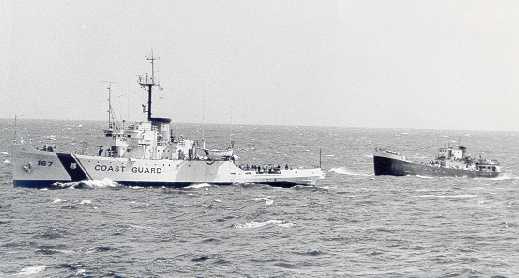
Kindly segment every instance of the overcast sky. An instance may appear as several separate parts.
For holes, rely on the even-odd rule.
[[[152,1],[3,1],[0,7],[0,118],[11,118],[16,112],[26,118],[73,119],[106,119],[106,95],[103,80],[114,80],[115,105],[119,116],[133,120],[142,119],[141,104],[145,102],[145,93],[136,85],[136,76],[149,68],[144,59],[151,49],[160,57],[159,74],[164,91],[156,94],[154,115],[172,117],[175,121],[260,124],[466,129],[519,130],[519,1],[458,0],[404,1],[371,0],[341,1],[226,0]]]

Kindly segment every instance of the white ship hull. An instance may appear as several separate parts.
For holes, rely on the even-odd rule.
[[[62,183],[77,182],[87,180],[98,180],[109,179],[122,185],[181,187],[199,183],[224,184],[251,183],[269,184],[273,186],[288,187],[296,185],[314,185],[325,176],[320,168],[312,169],[304,169],[282,170],[278,173],[258,173],[254,171],[246,171],[239,168],[231,161],[185,160],[178,160],[162,159],[156,160],[119,158],[50,152],[37,150],[27,145],[16,145],[12,151],[14,167],[13,184],[18,187],[49,188]]]

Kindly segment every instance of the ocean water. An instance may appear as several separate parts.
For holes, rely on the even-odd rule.
[[[208,142],[215,146],[224,146],[232,132],[242,163],[287,163],[293,167],[318,165],[320,147],[323,153],[322,160],[327,176],[317,187],[274,188],[261,185],[218,186],[209,184],[197,184],[184,189],[121,187],[108,180],[90,182],[87,187],[56,190],[12,188],[8,145],[12,137],[11,121],[1,120],[0,128],[0,277],[519,277],[519,132],[437,131],[429,130],[251,126],[206,125],[204,129]],[[474,153],[482,153],[500,161],[506,174],[496,179],[405,177],[373,177],[371,152],[376,147],[392,147],[413,159],[429,159],[440,145],[455,141],[464,144]],[[99,133],[104,124],[100,122],[40,121],[24,120],[19,122],[18,136],[34,144],[53,142],[61,150],[75,150],[86,147],[92,152],[106,140]],[[201,125],[179,124],[174,126],[178,136],[199,137],[202,132]]]

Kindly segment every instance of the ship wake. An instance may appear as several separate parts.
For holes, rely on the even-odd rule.
[[[514,180],[519,180],[519,176],[517,176],[512,173],[503,173],[498,176],[498,177],[488,179],[491,180],[499,181]]]
[[[361,176],[366,177],[373,176],[373,174],[361,173],[352,170],[345,167],[335,167],[337,168],[332,168],[328,171],[331,172],[333,172],[339,174],[353,176]]]

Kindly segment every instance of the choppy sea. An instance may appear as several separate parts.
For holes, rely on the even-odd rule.
[[[519,277],[519,132],[446,131],[430,130],[260,126],[176,124],[175,134],[198,138],[205,132],[207,141],[215,146],[224,146],[232,133],[242,163],[259,164],[267,162],[295,167],[319,165],[319,148],[322,148],[322,164],[327,176],[317,187],[274,188],[264,185],[244,185],[222,186],[199,184],[182,189],[122,187],[108,180],[90,182],[87,186],[57,190],[13,189],[8,147],[13,135],[10,120],[0,120],[0,277]],[[468,147],[470,152],[498,159],[506,173],[502,178],[490,179],[408,177],[373,177],[371,152],[376,147],[390,147],[418,160],[432,157],[440,145],[460,143]],[[18,137],[35,145],[53,142],[62,152],[85,148],[93,153],[106,139],[101,136],[102,122],[22,120],[18,122]]]

